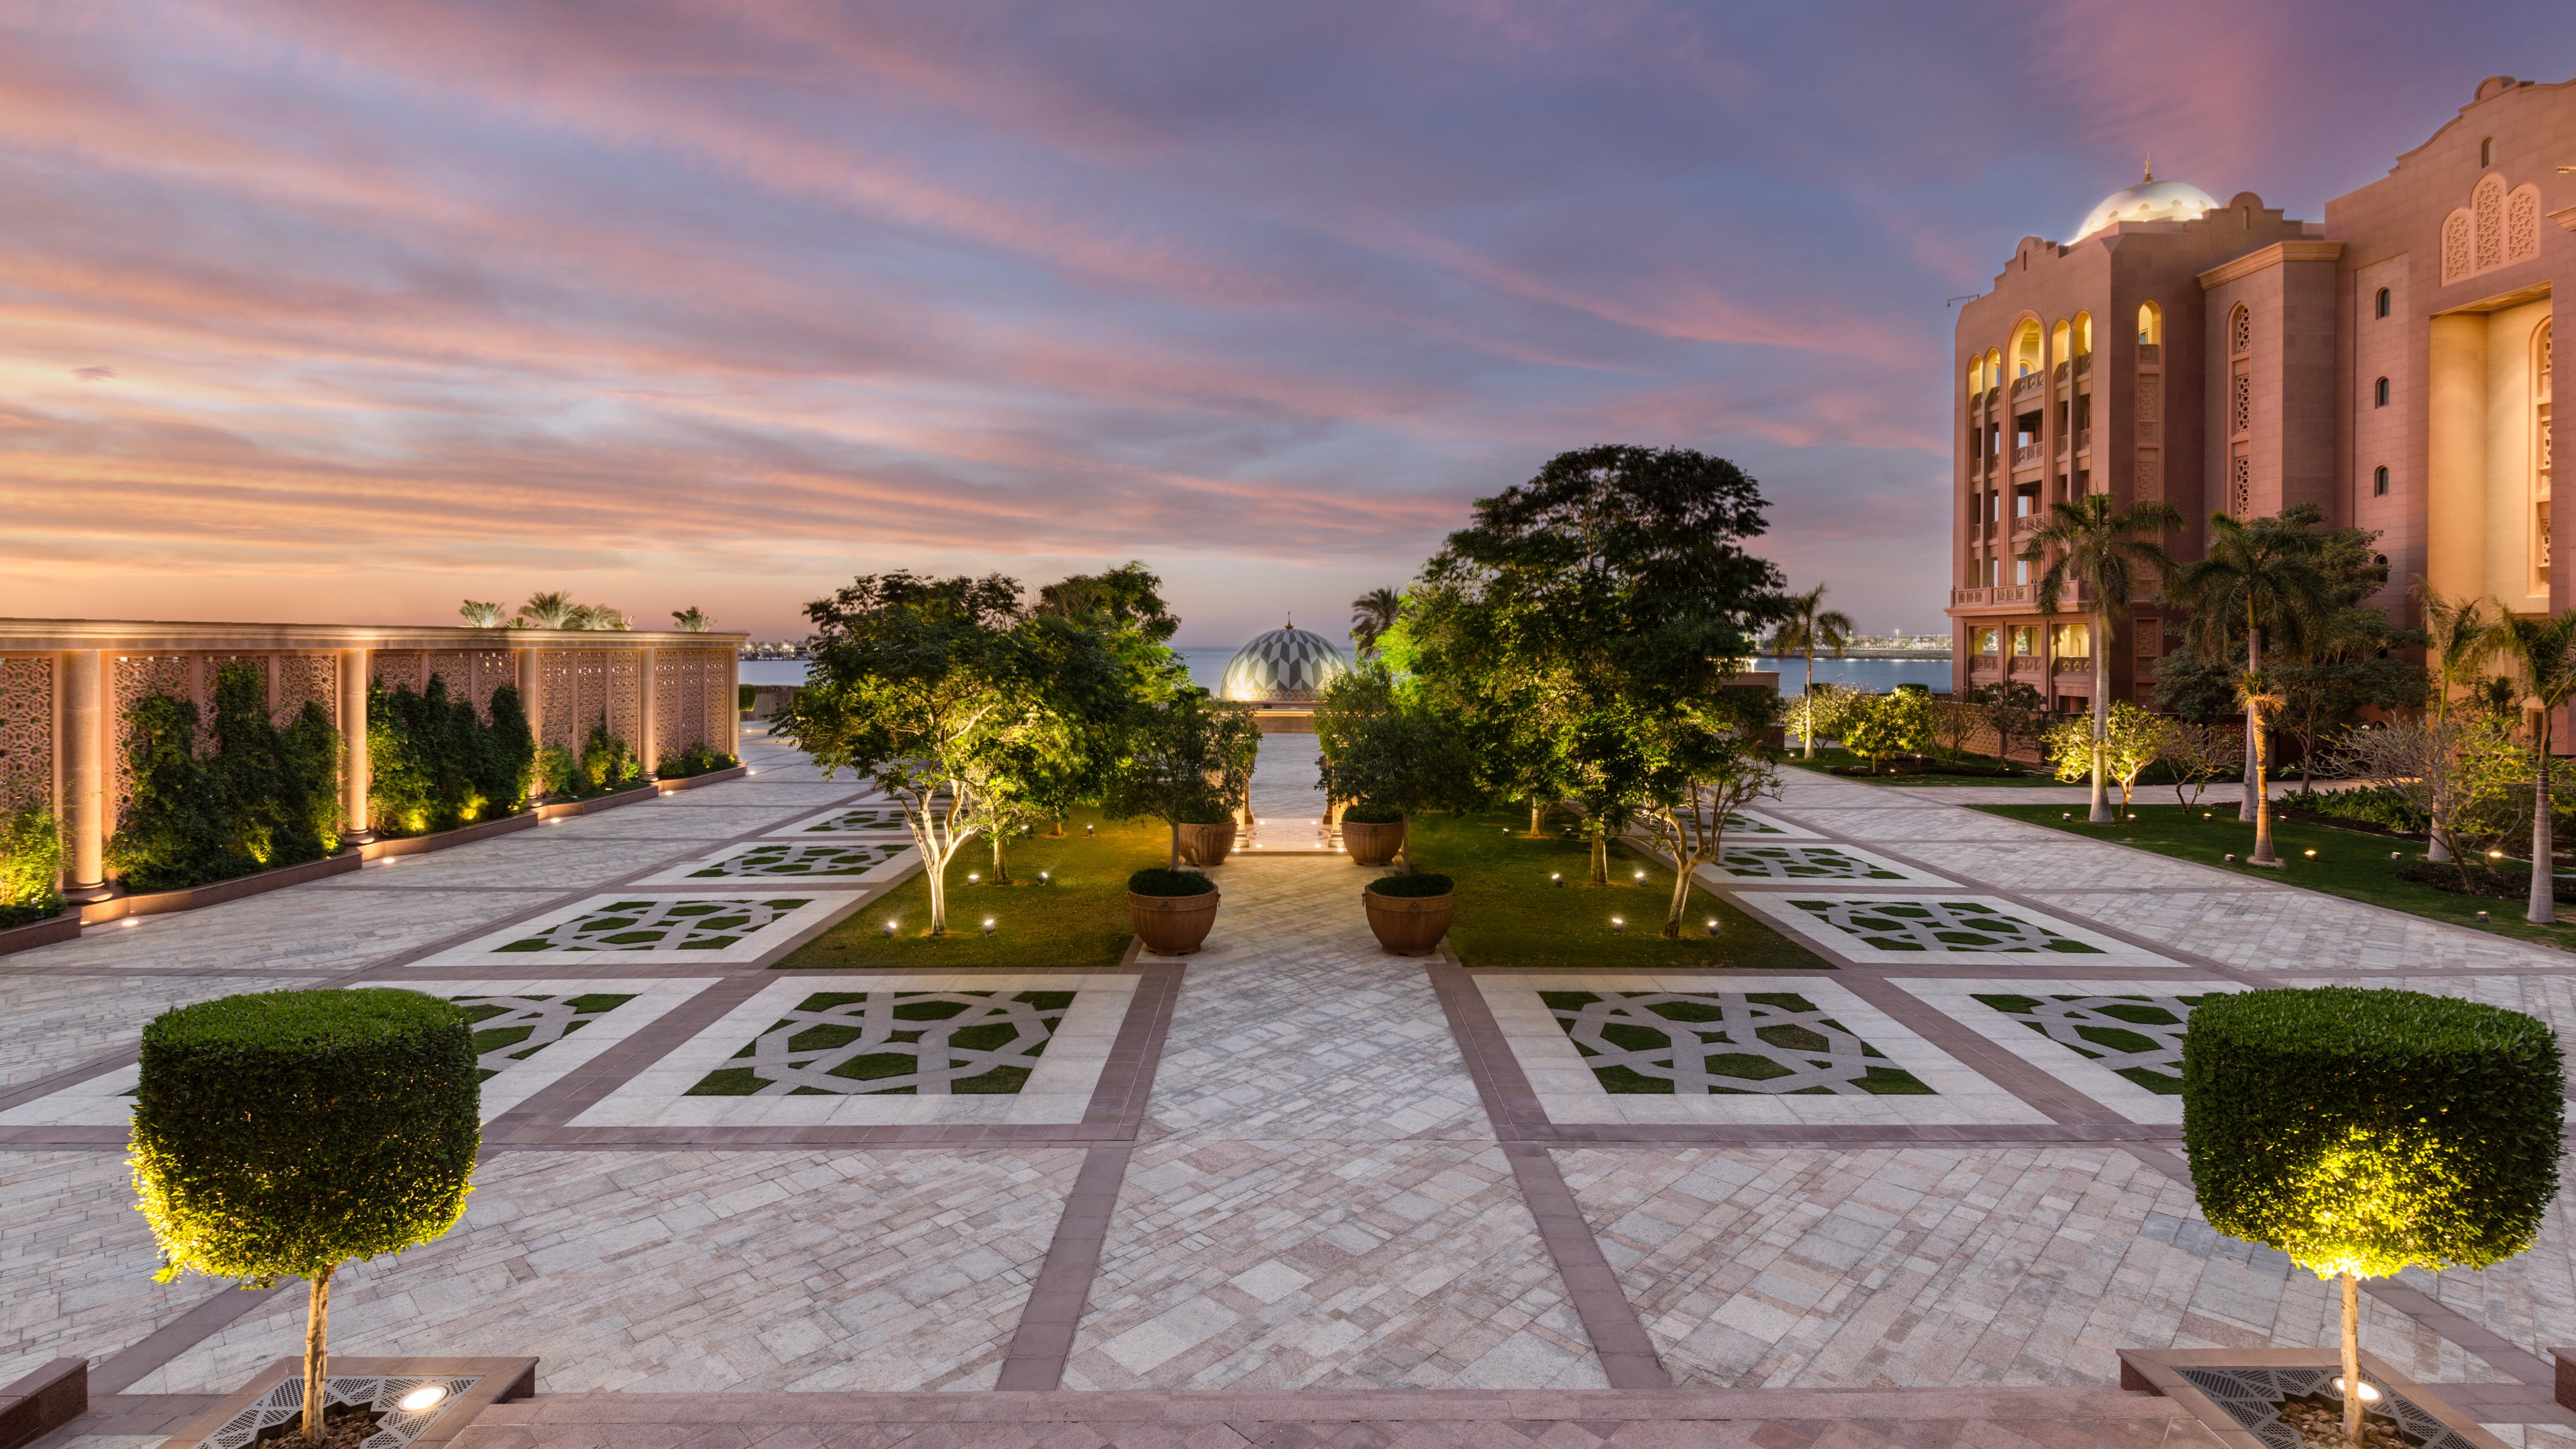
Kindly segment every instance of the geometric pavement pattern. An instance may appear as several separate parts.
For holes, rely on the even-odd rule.
[[[1779,879],[1903,879],[1903,875],[1850,856],[1828,845],[1780,845],[1751,847],[1730,847],[1723,850],[1718,862],[1726,872],[1737,877]]]
[[[708,950],[725,948],[811,902],[806,899],[763,900],[682,898],[620,901],[584,913],[525,938],[494,948],[502,952],[565,951]]]
[[[1076,993],[1032,991],[1007,996],[987,991],[874,992],[812,994],[735,1055],[735,1064],[710,1072],[687,1095],[704,1095],[1018,1094]]]
[[[1932,899],[1901,901],[1792,900],[1791,905],[1882,950],[1897,951],[2106,954],[2098,948],[1978,903]]]
[[[1609,1092],[1635,1094],[1924,1095],[1933,1091],[1801,996],[1789,993],[1551,992],[1539,994]]]
[[[897,843],[838,844],[766,842],[689,873],[688,878],[725,877],[767,877],[859,874],[905,849]]]
[[[881,806],[852,809],[834,814],[817,823],[804,827],[804,833],[823,833],[906,829],[907,823],[903,810]]]
[[[2186,1019],[2205,996],[2120,995],[2114,996],[2059,995],[2043,998],[2002,994],[1976,994],[1975,999],[2001,1012],[2023,1018],[2025,1025],[2151,1091],[2163,1095],[2180,1095],[2182,1043]]]
[[[471,1026],[482,1079],[487,1079],[516,1062],[526,1059],[611,1010],[633,999],[632,994],[595,993],[565,998],[541,995],[462,996],[448,998],[463,1009]]]

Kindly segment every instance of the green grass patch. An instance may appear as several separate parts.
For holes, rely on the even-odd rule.
[[[1588,869],[1588,846],[1558,833],[1536,840],[1524,838],[1528,814],[1506,811],[1464,816],[1416,816],[1411,828],[1410,862],[1415,870],[1452,876],[1457,900],[1449,941],[1468,966],[1543,970],[1589,968],[1638,971],[1722,967],[1756,970],[1832,970],[1831,965],[1696,882],[1692,887],[1685,939],[1659,937],[1674,879],[1660,863],[1617,843],[1612,846],[1612,884],[1600,887],[1582,884]],[[1704,922],[1713,916],[1723,923],[1717,940],[1706,938]],[[1353,909],[1367,875],[1354,870]],[[1614,935],[1609,923],[1612,916],[1625,918],[1626,930]],[[1550,874],[1562,874],[1565,886],[1550,887]]]
[[[950,931],[943,937],[929,936],[928,882],[918,874],[778,963],[776,969],[921,969],[1115,966],[1133,935],[1127,904],[1127,878],[1138,869],[1167,863],[1169,828],[1155,821],[1111,822],[1086,809],[1069,817],[1064,839],[1035,833],[1010,840],[1006,855],[1014,885],[993,885],[990,844],[973,839],[952,862],[946,876]],[[997,923],[994,936],[983,936],[980,924],[989,917]],[[887,921],[898,923],[894,937],[883,934]],[[970,873],[986,878],[970,884]]]
[[[1881,774],[1868,778],[1875,783],[1900,786],[1965,786],[1978,785],[2033,786],[2059,783],[2047,772],[2017,763],[2010,766],[2010,775],[1948,773],[1941,770],[1935,761],[1931,772],[1908,774]],[[1786,761],[1788,765],[1821,773],[1866,768],[1871,762],[1837,746],[1818,746],[1812,758],[1805,757],[1793,740]],[[1991,757],[1971,754],[1959,757],[1960,761],[1979,770],[1992,770],[2001,763]],[[1881,769],[1916,767],[1910,762],[1881,761]]]
[[[2257,880],[2284,883],[2432,919],[2565,948],[2576,948],[2576,924],[2537,926],[2524,922],[2520,902],[2455,895],[2397,877],[2398,867],[2426,860],[2421,843],[2274,817],[2274,849],[2284,864],[2277,870],[2242,863],[2253,847],[2254,825],[2238,820],[2234,803],[2191,807],[2138,803],[2128,813],[2134,817],[2103,826],[2088,823],[2084,805],[1979,804],[1970,808],[2209,866]],[[2475,919],[2480,908],[2490,911],[2488,923]]]

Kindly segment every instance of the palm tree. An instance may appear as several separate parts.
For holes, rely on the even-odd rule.
[[[1820,648],[1841,659],[1856,627],[1850,617],[1842,612],[1820,609],[1828,588],[1821,583],[1808,592],[1785,599],[1786,616],[1774,632],[1767,648],[1775,659],[1801,653],[1805,660],[1805,695],[1803,756],[1812,759],[1814,751],[1814,655]]]
[[[2483,614],[2484,599],[2446,599],[2430,586],[2429,579],[2418,576],[2411,591],[2421,606],[2428,642],[2436,660],[2433,711],[2436,722],[2445,719],[2452,688],[2472,689],[2482,680],[2484,664],[2499,643],[2495,624]],[[2428,860],[2439,863],[2451,860],[2441,821],[2436,817],[2429,841]]]
[[[2551,816],[2551,754],[2554,713],[2576,696],[2576,646],[2576,608],[2542,619],[2508,615],[2491,631],[2494,645],[2522,667],[2531,700],[2540,710],[2535,726],[2536,768],[2530,886],[2525,920],[2535,924],[2555,923],[2554,852]]]
[[[2043,615],[2055,615],[2070,584],[2090,592],[2092,602],[2093,730],[2090,821],[2109,824],[2115,817],[2106,800],[2106,750],[2109,710],[2109,660],[2112,622],[2128,616],[2136,588],[2150,575],[2161,582],[2174,567],[2158,539],[2162,531],[2181,527],[2181,515],[2163,501],[2141,502],[2122,510],[2108,493],[2088,493],[2075,500],[2054,503],[2047,522],[2031,536],[2027,558],[2036,561],[2051,550],[2055,551],[2039,581],[2036,600]]]
[[[501,603],[469,600],[462,601],[459,612],[467,621],[472,628],[498,628],[504,624],[505,608]]]
[[[577,627],[570,622],[580,607],[573,602],[568,594],[558,591],[533,594],[518,610],[519,617],[533,627],[554,629]]]
[[[2247,639],[2242,675],[2260,675],[2267,629],[2293,640],[2323,618],[2331,604],[2329,582],[2317,565],[2319,539],[2305,526],[2269,518],[2246,522],[2219,512],[2211,516],[2211,535],[2202,560],[2174,571],[2167,588],[2168,597],[2198,613],[2197,632],[2204,655],[2217,663],[2232,624],[2241,618]],[[2254,777],[2264,742],[2254,737],[2266,727],[2262,718],[2248,712],[2248,791],[2239,819],[2257,823],[2258,845],[2252,863],[2270,865],[2267,797]]]
[[[2252,752],[2249,763],[2252,774],[2252,793],[2256,802],[2256,837],[2247,863],[2260,866],[2278,866],[2273,843],[2272,817],[2268,801],[2268,722],[2286,703],[2285,696],[2261,670],[2249,668],[2240,674],[2237,686],[2238,700],[2247,712]]]
[[[1401,607],[1401,596],[1398,591],[1381,587],[1367,592],[1352,601],[1351,635],[1362,655],[1374,654],[1379,638],[1394,627]]]
[[[677,630],[685,632],[706,632],[715,620],[694,605],[684,610],[673,612],[672,617]]]

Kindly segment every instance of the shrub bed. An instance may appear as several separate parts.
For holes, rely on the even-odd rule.
[[[515,686],[502,686],[493,693],[486,716],[479,716],[470,699],[449,699],[444,678],[433,673],[424,692],[372,684],[369,699],[370,816],[377,832],[394,837],[416,836],[520,812],[526,805],[535,745]]]
[[[271,718],[263,673],[246,663],[225,664],[216,676],[209,749],[201,753],[197,738],[200,715],[195,703],[163,695],[146,696],[128,710],[122,724],[132,792],[107,848],[107,868],[137,892],[180,889],[328,856],[340,847],[339,736],[320,704],[308,701],[292,724],[279,728]]]
[[[1160,867],[1137,870],[1129,877],[1127,888],[1133,894],[1158,897],[1189,897],[1213,893],[1218,888],[1214,880],[1203,874]]]
[[[2389,786],[2371,786],[2338,791],[2299,790],[2285,793],[2278,800],[2278,805],[2307,815],[2372,824],[2394,832],[2420,836],[2430,831],[2430,817],[2407,800],[2401,792]]]
[[[1341,817],[1342,823],[1353,824],[1380,825],[1403,823],[1404,813],[1396,808],[1366,804],[1353,804],[1344,810]]]
[[[59,829],[49,810],[33,805],[14,810],[0,810],[0,929],[51,919],[65,904],[57,889],[63,866]]]
[[[2473,864],[2467,869],[2465,886],[2459,866],[2416,861],[2398,867],[2398,878],[2428,885],[2446,893],[2504,900],[2527,901],[2530,885],[2530,870],[2517,862],[2501,867]],[[2561,903],[2576,903],[2576,880],[2554,879],[2553,897]]]
[[[1392,898],[1429,898],[1453,893],[1456,884],[1448,875],[1426,872],[1386,876],[1370,882],[1366,888],[1376,894]]]
[[[677,779],[690,778],[734,767],[741,762],[735,756],[717,751],[702,742],[675,755],[667,756],[657,763],[654,773],[660,779]]]

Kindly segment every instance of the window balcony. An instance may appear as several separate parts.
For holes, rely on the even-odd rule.
[[[1994,604],[2025,604],[2031,601],[2032,593],[2032,585],[2012,585],[2010,586],[1995,586],[1989,589],[1990,602]]]
[[[2042,460],[2041,444],[2033,443],[2026,445],[2018,446],[2013,450],[2012,461],[2015,468],[2038,465]]]
[[[2142,367],[2161,367],[2161,345],[2141,343],[2138,348],[2138,365]]]
[[[2061,457],[2066,456],[2069,450],[2069,438],[2067,434],[2061,432],[2056,436],[2055,445],[2057,454]]]
[[[2077,355],[2073,360],[2075,373],[2079,376],[2088,375],[2092,368],[2092,355],[2088,352]]]
[[[2033,373],[2014,380],[2010,390],[2010,398],[2017,403],[2028,397],[2037,396],[2046,380],[2041,373]]]
[[[1951,591],[1951,606],[1956,607],[1970,607],[1986,605],[1989,601],[1990,589],[1983,587],[1955,588]]]
[[[2092,436],[2092,430],[2088,427],[2075,431],[2075,451],[2080,454],[2087,453],[2091,450]]]
[[[2088,656],[2060,656],[2052,661],[2054,673],[2089,675],[2093,672],[2093,660]]]
[[[2038,532],[2045,525],[2041,515],[2033,514],[2012,519],[2011,537],[2017,543]]]

